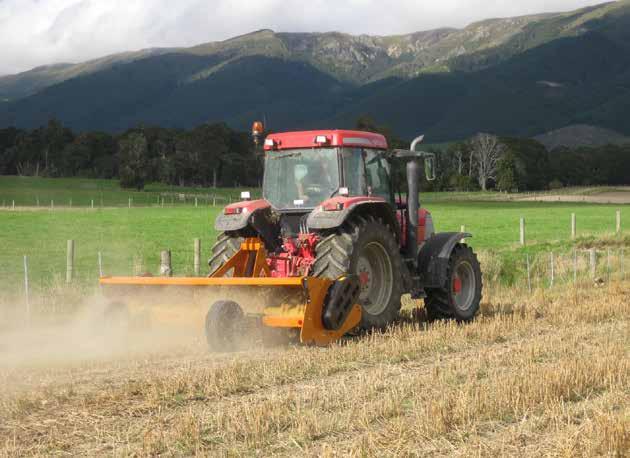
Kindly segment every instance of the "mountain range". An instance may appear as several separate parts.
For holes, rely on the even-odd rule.
[[[247,129],[253,120],[264,117],[272,130],[303,128],[352,127],[359,116],[368,115],[404,138],[423,132],[432,143],[460,139],[481,131],[506,135],[533,136],[574,125],[598,126],[630,136],[630,0],[623,0],[563,13],[485,20],[460,29],[446,28],[395,36],[356,36],[340,33],[277,33],[266,29],[227,40],[185,48],[159,48],[118,54],[78,64],[55,64],[0,78],[0,126],[37,127],[53,117],[76,130],[121,131],[138,124],[183,127],[223,121],[236,128]]]

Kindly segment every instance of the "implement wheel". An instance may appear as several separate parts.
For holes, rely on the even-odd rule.
[[[427,290],[427,297],[424,303],[429,320],[453,318],[460,322],[467,322],[473,320],[479,309],[482,291],[482,276],[480,266],[476,256],[470,247],[465,244],[459,244],[454,247],[449,260],[447,276],[447,283],[444,288]]]
[[[361,329],[384,328],[398,318],[401,302],[403,284],[402,277],[402,263],[398,244],[390,228],[381,221],[369,216],[364,217],[357,215],[352,217],[337,231],[324,237],[316,247],[317,257],[312,270],[312,275],[336,280],[342,276],[349,274],[356,275],[360,283],[359,303],[362,307]]]
[[[234,351],[238,349],[243,328],[244,316],[241,308],[236,302],[230,301],[223,300],[214,302],[207,313],[205,321],[205,333],[208,346],[211,352],[227,352]]]

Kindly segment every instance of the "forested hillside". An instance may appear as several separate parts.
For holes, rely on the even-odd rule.
[[[404,138],[423,132],[434,142],[457,140],[484,130],[506,136],[534,136],[571,125],[580,124],[608,128],[630,136],[630,119],[626,112],[630,102],[630,1],[625,0],[565,13],[481,21],[462,29],[443,29],[398,36],[354,36],[338,33],[280,33],[264,30],[222,42],[209,43],[186,49],[155,49],[112,56],[76,65],[65,64],[41,68],[0,80],[0,127],[36,128],[54,117],[75,131],[105,131],[118,134],[141,123],[186,130],[200,124],[224,122],[233,129],[245,130],[254,118],[266,118],[273,130],[352,126],[359,115],[368,114]]]

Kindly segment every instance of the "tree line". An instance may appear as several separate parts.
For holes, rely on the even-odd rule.
[[[10,128],[0,129],[0,175],[15,175],[56,177],[117,178],[123,187],[142,189],[147,182],[159,182],[171,185],[212,187],[259,186],[262,179],[262,158],[254,150],[249,133],[234,131],[224,124],[204,124],[189,130],[139,126],[119,134],[100,132],[75,133],[52,119],[47,125],[33,130]],[[533,191],[568,186],[619,185],[630,184],[630,145],[610,145],[593,148],[559,148],[549,151],[540,143],[532,139],[502,137],[480,132],[470,139],[428,149],[436,154],[438,170],[436,181],[423,185],[426,190],[442,191],[449,190],[468,191],[493,189],[501,191]],[[377,125],[366,115],[357,120],[356,129],[383,133],[393,148],[407,148],[409,143],[393,135],[389,129]],[[397,180],[404,185],[404,166],[394,168]]]
[[[10,128],[0,129],[0,175],[14,175],[56,177],[119,178],[123,187],[142,189],[147,182],[159,182],[171,185],[213,187],[258,186],[260,182],[260,159],[254,152],[249,134],[232,130],[226,124],[205,124],[189,130],[139,126],[116,135],[104,132],[75,133],[52,119],[47,125],[33,130]]]
[[[562,147],[548,151],[542,143],[529,138],[504,137],[486,133],[479,133],[469,139],[440,146],[429,146],[424,148],[436,155],[438,173],[435,181],[423,184],[424,190],[437,191],[461,191],[494,190],[508,192],[547,190],[573,186],[630,185],[630,144],[572,148]],[[389,144],[396,148],[408,148],[410,143],[394,136],[389,128],[377,125],[370,116],[362,116],[357,122],[358,129],[381,133],[387,137]],[[395,171],[398,180],[404,181],[404,167],[397,167]]]

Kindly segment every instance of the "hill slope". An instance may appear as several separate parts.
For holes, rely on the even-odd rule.
[[[54,117],[77,130],[102,129],[117,131],[141,122],[186,127],[205,121],[225,120],[238,129],[247,126],[253,117],[267,115],[274,129],[352,125],[358,115],[368,113],[406,137],[422,129],[436,141],[460,138],[480,130],[517,135],[533,135],[578,123],[598,125],[630,134],[630,122],[624,114],[630,100],[630,0],[564,13],[482,21],[461,29],[442,29],[392,37],[354,36],[338,33],[275,33],[266,29],[228,40],[184,49],[157,49],[112,56],[77,65],[64,64],[32,70],[23,74],[0,78],[0,99],[10,100],[0,105],[0,125],[35,127]]]
[[[594,126],[584,125],[573,125],[536,136],[535,139],[544,145],[549,150],[563,146],[572,148],[582,146],[588,146],[592,147],[601,146],[608,144],[630,144],[630,137],[624,136],[612,130],[599,128]]]

